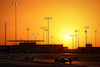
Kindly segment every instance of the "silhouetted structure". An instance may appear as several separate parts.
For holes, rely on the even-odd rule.
[[[87,43],[87,30],[88,28],[89,30],[89,26],[86,26],[83,28],[87,29],[85,31],[86,35],[86,45]]]
[[[10,46],[0,46],[0,53],[9,53],[10,49]]]
[[[43,41],[44,39],[44,29],[45,31],[46,27],[41,27],[42,30],[43,28]],[[44,45],[44,42],[43,43]]]
[[[12,53],[52,53],[63,52],[63,45],[39,45],[41,44],[36,45],[36,43],[20,43],[19,45],[15,45],[11,46],[10,51]]]
[[[43,18],[48,20],[48,45],[49,43],[49,20],[53,18],[51,17],[47,17]]]
[[[17,39],[17,17],[16,6],[20,4],[18,3],[13,3],[11,4],[15,6],[15,39],[16,41]],[[15,41],[15,45],[16,44],[18,43]]]
[[[100,47],[79,47],[78,49],[78,53],[100,53]]]
[[[2,47],[0,47],[0,49],[2,49],[0,52],[4,51],[3,53],[60,53],[63,52],[63,49],[64,49],[63,44],[45,44],[46,45],[36,44],[36,42],[43,42],[43,40],[18,40],[16,42],[19,42],[19,45],[17,45],[16,44],[11,46],[10,46],[7,48],[3,46],[4,49],[2,49]],[[15,40],[8,40],[8,42],[15,42]],[[9,50],[8,49],[9,48]],[[5,49],[5,50],[4,49]]]
[[[86,47],[92,47],[92,44],[86,44]]]

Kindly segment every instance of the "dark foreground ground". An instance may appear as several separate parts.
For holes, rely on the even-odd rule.
[[[74,64],[62,63],[48,62],[43,61],[45,62],[41,61],[32,61],[18,60],[10,60],[4,59],[0,59],[0,67],[17,67],[15,66],[20,67],[24,67],[22,66],[27,67],[100,67],[100,66],[88,65],[84,65]],[[85,63],[85,62],[84,61],[84,63]]]
[[[88,66],[84,66],[80,65],[82,66],[70,64],[71,65],[67,64],[61,63],[63,64],[60,63],[56,63],[58,64],[54,63],[47,63],[43,62],[45,63],[37,62],[35,62],[31,63],[33,62],[29,62],[25,61],[27,62],[23,61],[25,62],[21,61],[16,61],[10,60],[0,59],[0,66],[3,67],[24,67],[22,66],[27,67],[90,67]]]
[[[100,62],[98,61],[93,61],[95,62],[91,61],[91,58],[90,61],[87,61],[86,57],[85,60],[86,58],[85,62],[84,59],[83,61],[84,57],[83,58],[81,61],[80,59],[77,61],[73,61],[72,64],[67,63],[69,62],[63,63],[55,63],[54,58],[58,56],[63,56],[59,54],[0,54],[0,67],[10,67],[10,66],[14,67],[18,66],[16,67],[20,66],[19,67],[25,66],[23,67],[100,67]],[[27,61],[22,57],[26,57],[24,56],[31,56],[35,57],[34,61],[28,60]],[[99,56],[98,54],[96,57]],[[93,59],[95,58],[94,56]],[[69,56],[68,54],[67,56]]]

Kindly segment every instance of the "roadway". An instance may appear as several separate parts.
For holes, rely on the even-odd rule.
[[[11,66],[20,66],[18,67],[22,66],[26,66],[30,67],[34,66],[35,67],[90,67],[88,66],[76,65],[70,64],[72,65],[61,63],[53,63],[47,62],[49,63],[45,62],[41,61],[43,62],[38,61],[40,62],[36,61],[35,62],[33,61],[21,61],[23,60],[20,61],[12,60],[0,59],[0,66],[8,66],[6,67]]]
[[[31,60],[25,61],[25,59],[23,57],[27,55],[22,55],[16,54],[18,55],[14,54],[8,54],[10,55],[5,54],[7,55],[0,55],[0,59],[1,57],[0,62],[0,66],[3,65],[11,65],[9,66],[15,65],[13,66],[17,65],[21,65],[19,66],[25,65],[37,67],[39,66],[39,67],[43,66],[46,67],[44,66],[48,67],[46,66],[51,67],[100,67],[100,62],[95,62],[81,61],[73,61],[72,64],[69,64],[69,62],[64,63],[66,64],[62,63],[55,63],[54,60],[54,58],[52,59],[45,58],[47,59],[41,58],[43,59],[39,58],[35,58],[34,61],[29,61]]]

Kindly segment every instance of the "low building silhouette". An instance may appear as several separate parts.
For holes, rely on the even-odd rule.
[[[7,52],[12,53],[59,53],[63,52],[63,51],[64,48],[62,44],[58,44],[52,45],[54,44],[50,45],[42,45],[40,44],[36,45],[36,43],[19,43],[19,45],[13,45],[9,47],[9,51]]]

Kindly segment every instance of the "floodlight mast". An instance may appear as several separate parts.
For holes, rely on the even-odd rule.
[[[77,30],[75,30],[76,34],[76,44],[75,48],[77,48]]]
[[[47,44],[47,33],[48,29],[45,29],[46,33],[46,46]]]
[[[75,35],[69,35],[72,36],[72,49],[74,49],[74,36],[77,36]]]
[[[52,42],[53,36],[51,36],[51,45],[53,44],[53,40]]]
[[[52,17],[47,17],[43,18],[48,20],[48,46],[49,44],[49,19],[52,19]]]
[[[96,46],[96,35],[97,31],[93,31],[95,32],[95,48]]]
[[[79,30],[78,32],[78,48],[79,46]]]
[[[47,27],[41,27],[42,30],[43,28],[43,46],[44,44],[44,29]]]
[[[20,4],[18,3],[10,3],[15,6],[15,44],[17,44],[17,17],[16,6]]]
[[[77,36],[78,38],[78,48],[79,46],[79,30],[75,30],[76,34],[76,50],[77,48]],[[78,32],[78,36],[77,34]]]
[[[89,29],[89,26],[85,26],[84,28],[86,29],[85,34],[86,32],[86,43],[87,45],[87,29]]]
[[[27,32],[27,40],[29,40],[29,28],[26,28]]]
[[[32,34],[35,35],[35,43],[36,41],[36,35],[40,35],[37,33]]]
[[[4,27],[5,33],[5,47],[6,45],[6,23],[4,23]]]

